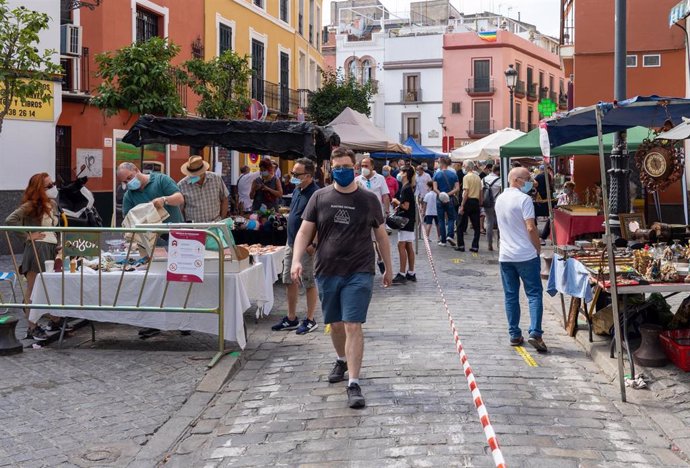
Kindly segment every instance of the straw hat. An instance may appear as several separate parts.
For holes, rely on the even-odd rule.
[[[203,160],[202,156],[194,155],[190,156],[189,160],[181,166],[181,172],[188,176],[198,176],[204,174],[210,167],[209,163]]]

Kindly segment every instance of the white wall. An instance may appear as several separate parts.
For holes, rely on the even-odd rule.
[[[24,190],[30,176],[38,172],[47,172],[54,177],[55,163],[55,127],[61,112],[61,83],[55,81],[53,85],[54,95],[54,118],[52,122],[39,122],[5,119],[0,137],[0,158],[3,162],[5,169],[0,172],[0,191],[17,190]],[[9,7],[13,8],[21,6],[46,13],[50,16],[51,20],[49,28],[41,32],[38,46],[40,54],[47,49],[60,50],[60,2],[56,1],[34,0],[9,0]],[[59,55],[55,54],[54,62],[59,64]]]

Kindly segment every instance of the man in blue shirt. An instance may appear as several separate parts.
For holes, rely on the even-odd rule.
[[[297,188],[293,191],[287,228],[287,242],[283,267],[282,282],[287,285],[288,313],[280,322],[271,328],[275,331],[297,329],[296,334],[306,334],[316,329],[318,325],[314,319],[314,315],[318,297],[317,290],[315,284],[313,256],[315,252],[315,243],[310,244],[302,259],[303,268],[301,282],[306,289],[307,309],[307,315],[300,325],[296,312],[299,289],[299,284],[292,281],[290,271],[292,266],[294,241],[302,223],[302,215],[310,198],[319,187],[314,181],[315,165],[311,159],[301,158],[296,161],[291,173],[291,181]]]
[[[122,205],[123,217],[133,208],[139,204],[152,202],[156,208],[164,207],[170,215],[164,222],[168,223],[184,223],[180,207],[184,202],[184,198],[177,185],[172,178],[165,174],[154,172],[147,174],[142,173],[136,165],[130,162],[126,162],[119,165],[117,170],[118,180],[127,185],[127,190],[124,196]]]
[[[456,203],[456,197],[460,189],[457,175],[454,170],[449,169],[451,162],[450,158],[446,157],[441,157],[439,161],[440,170],[433,176],[433,188],[437,195],[437,214],[441,238],[438,245],[442,246],[446,246],[448,241],[451,246],[455,246],[454,235],[454,226],[457,214],[458,207]]]

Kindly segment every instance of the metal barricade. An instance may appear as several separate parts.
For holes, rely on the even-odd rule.
[[[55,233],[64,254],[66,245],[66,237],[81,237],[85,243],[75,247],[87,246],[86,241],[98,246],[98,303],[84,303],[84,266],[83,261],[79,276],[79,301],[66,301],[65,289],[66,271],[70,267],[66,257],[60,276],[60,299],[50,298],[49,289],[46,282],[55,280],[56,274],[47,275],[42,264],[32,290],[35,296],[37,288],[42,288],[45,298],[45,303],[34,303],[27,295],[25,287],[20,286],[23,302],[5,302],[0,295],[1,307],[21,309],[88,311],[131,312],[162,312],[171,313],[214,314],[218,316],[218,351],[207,366],[213,367],[225,353],[224,318],[224,252],[222,239],[211,228],[225,229],[225,225],[213,223],[202,229],[181,225],[174,227],[96,228],[78,227],[58,227],[0,226],[2,232],[9,247],[15,274],[20,278],[16,247],[11,238],[11,234],[27,234],[32,253],[40,264],[37,246],[37,240],[30,236],[31,233]],[[159,304],[142,304],[142,298],[154,259],[156,246],[161,236],[169,234],[174,229],[202,232],[215,241],[218,247],[218,303],[212,307],[189,307],[189,300],[194,283],[189,282],[182,307],[164,306],[170,284],[166,277],[162,298]],[[148,262],[138,291],[124,291],[131,299],[136,292],[136,304],[118,304],[123,292],[122,287],[128,270],[122,269],[112,303],[103,301],[103,263],[102,244],[106,234],[130,238],[122,242],[127,246],[124,264],[128,264],[133,255],[136,236],[153,235]],[[73,240],[69,240],[69,249],[73,248]],[[66,273],[71,276],[77,273]]]

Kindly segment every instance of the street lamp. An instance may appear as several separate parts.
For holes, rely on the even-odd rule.
[[[518,76],[518,71],[515,69],[513,64],[510,64],[508,69],[504,72],[506,83],[510,93],[510,127],[513,128],[514,124],[514,90],[517,82]]]
[[[442,151],[446,152],[447,146],[446,128],[445,123],[445,119],[446,119],[444,115],[440,115],[438,118],[438,121],[441,126],[443,131],[442,150]]]

